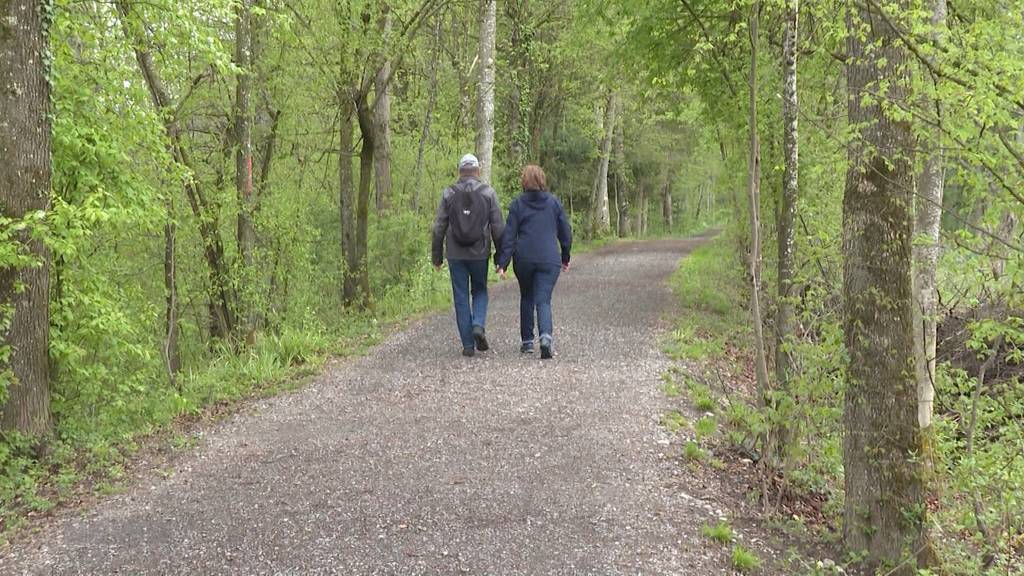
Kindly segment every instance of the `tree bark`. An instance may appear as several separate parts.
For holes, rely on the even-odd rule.
[[[930,428],[933,416],[938,296],[936,284],[936,271],[941,250],[939,239],[945,178],[943,153],[939,144],[942,136],[942,129],[935,129],[921,144],[925,158],[922,171],[917,180],[917,193],[915,199],[915,241],[913,245],[913,255],[915,270],[915,351],[918,394],[918,418],[921,429],[925,431]],[[947,7],[946,0],[933,0],[932,11],[933,36],[937,41],[941,35],[938,31],[945,26]],[[940,102],[936,101],[924,104],[934,106],[941,123]]]
[[[613,133],[616,125],[617,93],[610,91],[607,97],[603,122],[602,138],[599,152],[598,171],[595,181],[591,228],[594,236],[606,236],[610,231],[610,221],[608,187],[608,175]]]
[[[256,246],[256,234],[254,222],[257,200],[254,193],[252,136],[253,114],[251,102],[252,75],[252,19],[251,0],[239,0],[236,6],[235,29],[235,64],[238,68],[234,109],[235,169],[235,184],[239,207],[236,233],[239,253],[244,271],[241,294],[250,296],[241,299],[242,314],[246,317],[245,333],[247,341],[251,341],[258,324],[257,308],[253,297],[255,293],[254,254]]]
[[[50,209],[51,161],[50,87],[47,76],[49,30],[48,3],[28,0],[9,0],[0,4],[0,158],[0,216],[19,221]],[[27,230],[13,234],[20,252],[33,260],[30,264],[0,268],[0,317],[4,321],[0,347],[8,356],[0,365],[0,381],[6,381],[5,391],[6,400],[0,407],[0,430],[42,436],[52,431],[49,382],[49,251],[39,238],[33,238]]]
[[[390,91],[389,87],[392,70],[392,64],[390,59],[386,59],[377,74],[375,85],[376,97],[373,110],[374,138],[374,176],[376,195],[376,207],[378,212],[385,211],[391,208],[392,203],[391,152],[390,123],[391,112]],[[391,35],[392,23],[392,16],[388,4],[383,4],[381,26],[385,40]]]
[[[359,288],[357,271],[359,264],[357,256],[355,215],[356,211],[356,195],[352,164],[352,153],[354,149],[353,121],[354,105],[346,86],[341,86],[338,91],[339,109],[339,203],[341,230],[341,246],[345,269],[343,275],[342,302],[347,308],[357,303]]]
[[[673,212],[672,185],[673,175],[667,170],[664,175],[664,180],[662,185],[661,194],[662,221],[666,232],[670,231],[673,226]]]
[[[164,264],[165,304],[165,336],[163,356],[169,383],[171,387],[177,387],[177,376],[181,366],[178,342],[179,334],[177,276],[176,226],[174,205],[173,200],[168,199],[167,206],[167,220],[164,231],[165,241]]]
[[[625,175],[626,167],[626,162],[624,145],[623,122],[619,121],[616,126],[614,139],[615,153],[615,179],[617,208],[617,231],[620,238],[631,236],[631,226],[629,200]]]
[[[760,143],[757,123],[758,119],[757,103],[758,91],[757,79],[760,1],[756,0],[751,7],[750,30],[749,29],[751,49],[749,76],[749,150],[748,173],[748,191],[750,214],[751,236],[750,271],[751,279],[751,307],[755,352],[755,373],[761,398],[766,401],[770,394],[763,330],[763,319],[760,305],[761,275],[760,184]]]
[[[496,0],[482,0],[478,57],[480,65],[479,92],[477,119],[476,152],[481,164],[481,180],[490,184],[492,176],[492,162],[494,139],[495,54],[496,26]]]
[[[792,358],[789,348],[794,340],[793,282],[795,271],[795,223],[799,193],[799,172],[797,67],[799,27],[799,0],[786,0],[783,39],[783,144],[784,166],[782,195],[777,224],[778,256],[777,288],[778,294],[776,321],[775,369],[777,386],[784,392],[788,391],[788,384],[793,367]],[[790,428],[786,424],[786,418],[778,420],[778,446],[782,455],[787,451],[790,438]]]
[[[210,284],[209,288],[211,325],[210,329],[212,338],[227,338],[234,333],[235,318],[228,280],[229,273],[220,232],[219,218],[216,210],[210,205],[197,181],[187,177],[182,184],[192,213],[196,217],[208,267]],[[188,152],[182,141],[178,120],[175,116],[175,107],[158,74],[145,40],[135,29],[130,21],[130,3],[126,0],[116,0],[115,4],[127,37],[132,45],[141,72],[154,105],[163,118],[165,131],[169,141],[169,150],[176,163],[184,167],[191,173],[196,173]]]
[[[845,184],[843,234],[844,256],[844,331],[849,360],[844,411],[844,473],[845,479],[844,540],[848,551],[864,552],[869,571],[881,566],[896,566],[891,575],[916,575],[919,554],[927,549],[923,465],[918,456],[922,440],[917,415],[917,382],[912,367],[914,359],[912,265],[911,247],[914,138],[909,121],[891,119],[879,104],[881,98],[866,96],[884,87],[883,98],[897,107],[906,106],[910,80],[907,51],[882,17],[864,5],[852,6],[847,16],[847,72],[849,125],[860,128],[848,147],[849,166]],[[899,0],[898,10],[910,10],[909,1]]]
[[[422,178],[424,167],[426,145],[431,133],[431,126],[438,93],[437,65],[438,51],[440,39],[441,20],[438,16],[435,21],[432,52],[429,65],[429,93],[427,107],[424,113],[422,129],[418,148],[412,208],[415,213],[419,213],[422,194]]]
[[[368,260],[368,225],[371,184],[374,168],[375,133],[373,123],[373,111],[369,106],[366,94],[362,93],[357,96],[355,103],[356,117],[362,139],[360,151],[360,164],[356,210],[356,251],[352,258],[357,267],[349,271],[357,276],[356,281],[359,288],[359,302],[362,308],[370,308],[372,304],[372,295],[370,290]]]

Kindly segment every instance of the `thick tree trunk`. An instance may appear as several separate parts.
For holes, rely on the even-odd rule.
[[[778,212],[777,231],[778,247],[777,300],[775,361],[776,381],[780,390],[787,391],[793,362],[789,349],[794,337],[793,283],[795,271],[795,223],[799,190],[799,179],[797,64],[799,0],[785,0],[785,22],[783,34],[783,145],[784,167],[781,205]],[[782,455],[787,451],[790,438],[790,429],[783,417],[778,423],[778,446]]]
[[[608,187],[608,175],[613,134],[616,124],[617,102],[617,95],[614,91],[610,91],[607,97],[602,125],[603,133],[599,152],[598,171],[596,175],[592,208],[591,228],[594,236],[606,236],[610,231],[610,221]]]
[[[917,178],[917,192],[915,200],[915,241],[913,245],[913,254],[915,269],[915,352],[918,389],[918,420],[923,431],[930,428],[933,414],[938,297],[936,282],[936,270],[941,249],[939,239],[944,189],[944,159],[939,143],[942,135],[941,130],[935,130],[921,144],[926,156],[921,174]],[[932,25],[936,28],[935,37],[939,36],[938,30],[945,25],[947,9],[946,0],[933,0]],[[934,105],[941,118],[938,101],[926,104]]]
[[[346,307],[354,305],[358,299],[359,288],[357,271],[360,262],[357,257],[355,216],[356,212],[356,194],[352,163],[352,153],[354,149],[353,121],[354,105],[346,87],[341,87],[338,94],[339,106],[339,140],[340,144],[339,161],[339,202],[341,233],[341,248],[345,267],[343,275],[342,302]]]
[[[0,3],[0,158],[0,213],[5,218],[20,220],[50,208],[51,155],[50,91],[47,66],[49,32],[46,3],[27,0],[10,0]],[[0,316],[4,329],[0,338],[0,347],[8,349],[7,362],[0,363],[0,381],[5,383],[6,400],[0,407],[0,430],[40,436],[49,434],[52,429],[50,409],[48,343],[49,327],[49,252],[41,240],[32,238],[26,230],[14,235],[20,250],[34,261],[29,265],[0,269]]]
[[[239,70],[236,85],[236,94],[234,106],[235,182],[239,207],[236,232],[239,252],[244,270],[242,295],[249,295],[241,299],[240,306],[246,317],[245,333],[247,341],[251,341],[253,333],[257,330],[258,319],[257,308],[254,301],[255,291],[254,253],[256,248],[256,234],[254,222],[257,200],[254,193],[252,132],[253,116],[251,100],[252,75],[252,21],[251,0],[239,0],[236,8],[235,31],[236,42],[235,63]]]
[[[496,0],[482,0],[478,55],[480,70],[477,118],[476,152],[481,164],[481,179],[490,184],[492,176],[492,162],[494,139],[495,53],[496,25]]]
[[[755,374],[762,399],[767,399],[770,393],[763,330],[763,321],[760,303],[761,279],[761,263],[760,194],[760,146],[757,122],[758,118],[757,104],[758,90],[757,80],[759,19],[760,2],[756,0],[751,7],[750,30],[749,29],[751,49],[749,80],[749,139],[748,190],[751,232],[750,272],[751,278],[751,309],[755,351]]]
[[[376,195],[376,207],[378,212],[389,210],[392,204],[391,151],[390,124],[391,111],[390,94],[389,88],[392,71],[392,65],[389,58],[383,64],[377,75],[375,85],[376,97],[374,105],[374,116],[373,121],[375,134],[374,141],[374,176]],[[385,38],[390,37],[392,25],[392,18],[389,7],[385,4],[381,7],[383,11],[382,22],[383,34]]]
[[[845,483],[844,538],[847,549],[855,553],[866,552],[867,567],[899,566],[889,574],[916,574],[918,553],[927,549],[923,473],[920,427],[917,416],[917,382],[912,367],[914,359],[912,267],[911,244],[914,139],[910,123],[890,118],[880,106],[878,97],[865,98],[885,84],[883,98],[897,107],[905,106],[910,82],[907,53],[894,31],[874,12],[859,4],[848,12],[847,71],[849,125],[860,127],[859,136],[851,141],[844,199],[844,331],[849,360],[844,416],[844,467]],[[899,0],[897,10],[910,10],[909,1]]]

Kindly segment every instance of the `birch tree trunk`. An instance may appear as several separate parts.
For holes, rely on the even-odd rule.
[[[750,213],[751,237],[750,271],[752,284],[751,305],[752,321],[755,340],[755,370],[759,391],[763,399],[768,397],[769,386],[763,330],[763,320],[760,306],[761,272],[760,191],[760,146],[757,122],[758,122],[757,102],[758,88],[757,81],[759,18],[760,2],[755,0],[751,8],[750,28],[749,32],[751,48],[749,79],[749,139],[748,190]]]
[[[629,236],[631,232],[630,207],[625,176],[626,164],[623,128],[623,124],[620,120],[616,126],[614,139],[615,153],[615,171],[614,180],[616,188],[617,214],[617,231],[620,238]]]
[[[47,66],[49,31],[44,12],[46,3],[29,0],[9,0],[0,4],[0,158],[0,212],[4,217],[19,220],[35,213],[49,211],[52,172],[51,165],[50,91]],[[3,320],[0,347],[9,348],[8,361],[0,365],[0,377],[7,382],[5,403],[0,406],[0,430],[40,436],[48,434],[52,429],[49,383],[49,251],[41,240],[32,238],[26,230],[14,235],[21,249],[35,261],[32,265],[0,269],[0,316]]]
[[[939,239],[944,189],[944,158],[939,144],[942,136],[941,129],[934,129],[921,145],[925,158],[922,171],[917,180],[917,191],[915,199],[915,241],[913,245],[913,255],[915,270],[915,351],[918,394],[918,421],[922,430],[929,430],[933,416],[938,296],[936,285],[936,271],[941,248]],[[939,31],[945,26],[947,10],[946,0],[933,0],[932,11],[933,38],[938,39],[941,35]],[[941,113],[939,101],[925,103],[934,107],[941,123]]]
[[[849,125],[861,127],[848,147],[849,164],[844,195],[843,247],[844,255],[844,333],[849,359],[844,411],[844,473],[845,479],[844,540],[848,551],[864,552],[869,571],[881,566],[896,566],[891,575],[916,575],[918,554],[927,549],[923,465],[919,457],[921,437],[917,413],[917,384],[914,372],[908,368],[914,360],[912,265],[911,247],[914,138],[909,121],[891,119],[879,105],[880,97],[864,98],[885,83],[883,98],[897,107],[907,105],[910,77],[907,52],[893,31],[875,11],[859,4],[847,14],[847,73]],[[897,10],[910,10],[908,0],[899,0]]]
[[[778,268],[777,281],[778,299],[776,321],[775,369],[777,386],[784,391],[788,390],[788,384],[792,367],[792,358],[788,349],[794,337],[793,287],[795,265],[795,223],[799,193],[799,174],[797,66],[797,51],[799,16],[799,0],[785,0],[785,22],[783,36],[783,142],[784,168],[781,206],[778,213],[777,231],[778,241]],[[779,423],[779,446],[784,454],[790,439],[789,428],[782,419]]]
[[[480,67],[479,92],[477,119],[476,152],[481,164],[481,181],[491,183],[493,147],[494,143],[495,52],[496,26],[496,0],[482,0],[478,56]]]
[[[608,185],[608,175],[613,133],[616,122],[617,94],[612,90],[607,97],[603,125],[603,132],[599,156],[598,171],[595,182],[592,222],[591,227],[594,236],[604,236],[610,232],[610,223]]]

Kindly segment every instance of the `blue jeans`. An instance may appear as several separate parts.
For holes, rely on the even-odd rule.
[[[534,338],[534,314],[536,311],[536,319],[540,336],[553,336],[553,324],[551,306],[552,294],[561,270],[560,265],[545,263],[536,263],[515,261],[513,266],[521,292],[520,310],[521,322],[521,336],[523,342],[532,342]]]
[[[464,348],[475,348],[475,342],[472,332],[474,326],[485,327],[488,302],[487,285],[489,260],[449,260],[449,265],[453,291],[453,298],[457,324],[461,341]]]

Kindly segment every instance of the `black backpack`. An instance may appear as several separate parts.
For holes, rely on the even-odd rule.
[[[484,183],[474,188],[464,187],[453,187],[454,193],[449,200],[449,226],[454,242],[462,246],[473,246],[480,242],[485,236],[485,230],[489,221],[489,206],[482,192],[487,187]]]

